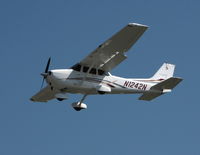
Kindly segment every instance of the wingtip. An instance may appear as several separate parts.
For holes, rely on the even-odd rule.
[[[127,25],[132,26],[137,26],[144,27],[148,28],[149,26],[137,23],[130,23]]]
[[[29,100],[34,102],[35,100],[33,98],[29,98],[31,99]]]

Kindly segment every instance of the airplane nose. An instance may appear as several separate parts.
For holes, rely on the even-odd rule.
[[[61,70],[52,70],[48,72],[48,75],[51,75],[52,78],[57,79],[65,79],[67,75],[66,71],[64,70],[65,71]]]
[[[51,73],[53,72],[49,71],[46,73],[41,73],[42,76],[46,78],[47,76],[53,74]]]

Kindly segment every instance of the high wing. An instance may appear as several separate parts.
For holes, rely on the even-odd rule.
[[[127,58],[124,53],[128,51],[132,46],[139,38],[145,31],[148,27],[147,26],[135,23],[130,23],[113,36],[102,44],[91,53],[84,59],[80,62],[81,65],[95,68],[100,69],[107,72],[111,70],[120,63]]]
[[[54,96],[56,95],[56,91],[52,90],[51,90],[50,86],[47,86],[41,90],[36,94],[32,97],[31,98],[32,101],[37,102],[46,102],[57,97]]]

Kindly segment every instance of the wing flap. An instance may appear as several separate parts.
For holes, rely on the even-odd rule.
[[[127,58],[128,57],[122,54],[118,54],[116,55],[113,57],[112,57],[106,62],[101,66],[101,69],[105,71],[109,71],[113,69],[111,68],[113,68],[119,64]]]

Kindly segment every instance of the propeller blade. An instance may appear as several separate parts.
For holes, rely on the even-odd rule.
[[[43,88],[44,81],[47,75],[49,68],[51,60],[51,57],[49,57],[45,70],[45,72],[40,74],[44,77],[43,78],[40,90]]]
[[[43,78],[40,90],[43,88],[44,81],[45,77],[43,77]]]
[[[50,56],[49,58],[46,66],[45,73],[47,73],[49,69],[51,58]]]

